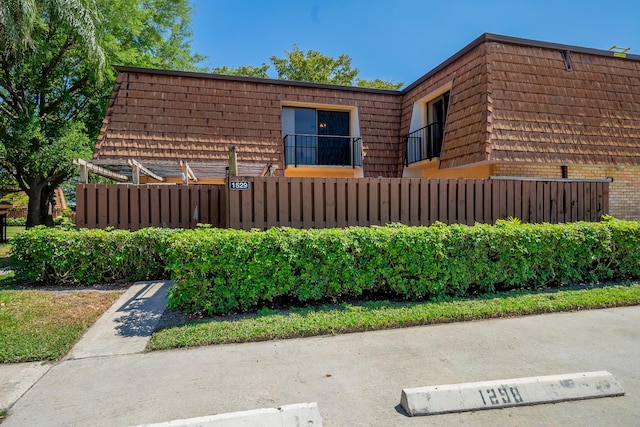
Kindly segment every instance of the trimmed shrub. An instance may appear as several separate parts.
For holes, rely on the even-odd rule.
[[[615,220],[608,217],[601,223],[541,224],[520,224],[515,221],[499,221],[494,226],[479,224],[472,226],[435,224],[429,227],[410,227],[399,225],[312,230],[274,228],[264,232],[203,228],[189,230],[145,229],[134,232],[36,227],[13,237],[13,262],[19,278],[49,285],[87,284],[117,281],[153,280],[170,276],[177,284],[169,291],[168,306],[191,312],[222,314],[245,311],[264,306],[299,305],[321,302],[338,302],[361,298],[382,297],[386,299],[437,299],[513,289],[530,289],[615,279],[640,279],[640,222]]]
[[[176,286],[170,290],[168,302],[170,307],[188,311],[221,314],[243,311],[280,302],[305,304],[311,302],[337,302],[369,295],[408,299],[435,299],[501,290],[548,287],[603,280],[640,277],[640,222],[608,220],[600,223],[542,224],[520,224],[514,221],[500,221],[494,226],[478,224],[474,226],[434,224],[430,227],[409,227],[398,225],[383,227],[307,230],[276,228],[264,232],[211,229],[190,230],[170,237],[167,259]]]
[[[121,281],[150,280],[166,277],[165,262],[164,256],[168,238],[179,230],[147,228],[134,232],[119,230],[106,231],[102,230],[51,228],[38,226],[21,233],[12,239],[12,263],[16,270],[16,276],[22,280],[29,280],[50,285],[87,285],[98,283]]]

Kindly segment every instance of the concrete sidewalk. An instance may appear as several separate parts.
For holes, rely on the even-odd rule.
[[[324,426],[501,425],[582,426],[640,425],[640,370],[636,367],[640,348],[640,307],[631,307],[449,324],[325,337],[203,347],[185,350],[115,355],[86,356],[57,363],[10,408],[2,427],[29,426],[128,426],[280,406],[301,402],[318,402]],[[398,407],[402,388],[600,370],[611,371],[625,389],[626,396],[556,404],[410,418]]]
[[[64,360],[138,353],[143,352],[166,307],[166,297],[168,289],[172,285],[171,281],[135,282],[91,327],[63,359]],[[34,362],[36,363],[0,364],[0,410],[9,408],[43,376],[55,364]]]
[[[171,285],[172,281],[151,281],[147,282],[136,282],[109,308],[83,336],[64,359],[66,360],[139,353],[143,352],[165,309],[167,292]]]

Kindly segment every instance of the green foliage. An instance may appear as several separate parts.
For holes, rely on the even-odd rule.
[[[264,232],[231,230],[203,227],[191,230],[145,229],[136,232],[122,231],[49,229],[38,227],[13,237],[13,263],[19,279],[55,285],[156,279],[170,275],[176,282],[169,295],[168,306],[192,312],[223,314],[261,308],[264,314],[280,306],[332,303],[371,298],[444,301],[454,297],[521,289],[538,289],[607,280],[640,278],[640,222],[609,219],[600,223],[540,224],[519,224],[515,221],[499,221],[494,226],[479,224],[474,226],[434,224],[430,227],[408,227],[400,225],[381,227],[309,230],[274,228]]]
[[[279,302],[295,305],[308,303],[345,301],[369,295],[406,299],[444,299],[454,296],[481,294],[498,290],[532,289],[621,278],[640,278],[640,222],[614,221],[600,223],[546,224],[518,224],[513,221],[500,221],[494,226],[478,224],[474,226],[434,224],[430,227],[408,227],[397,225],[381,227],[313,230],[271,229],[265,232],[211,229],[189,230],[171,237],[167,260],[176,286],[170,291],[169,306],[187,311],[220,314],[249,310],[261,306],[277,306]]]
[[[102,82],[105,68],[105,56],[100,37],[100,17],[95,0],[50,0],[44,1],[14,0],[0,6],[1,19],[21,26],[18,40],[0,36],[0,148],[0,169],[13,177],[14,181],[33,201],[29,206],[31,224],[44,223],[47,219],[47,206],[54,189],[73,172],[71,158],[91,155],[91,143],[86,134],[86,113],[98,103],[96,90]]]
[[[396,83],[396,82],[377,79],[373,80],[357,79],[356,82],[356,86],[361,87],[373,88],[380,89],[388,89],[397,90],[401,88],[404,84],[403,82]]]
[[[13,237],[12,263],[20,280],[28,280],[51,285],[86,285],[117,281],[151,280],[165,277],[165,250],[168,236],[179,233],[179,230],[150,228],[132,232],[121,230],[99,230],[35,227]]]
[[[398,83],[376,79],[371,81],[358,78],[359,69],[351,67],[352,58],[344,53],[336,58],[324,55],[314,50],[303,51],[294,43],[293,50],[285,52],[285,56],[281,58],[277,56],[271,56],[270,60],[277,74],[277,79],[295,81],[299,81],[361,87],[396,90],[403,86],[403,83]],[[262,66],[219,67],[213,68],[212,72],[221,74],[263,78],[268,78],[267,70],[271,67],[263,62]]]
[[[113,64],[196,70],[196,64],[203,57],[190,53],[190,30],[191,4],[185,0],[11,0],[0,2],[0,177],[4,184],[16,185],[29,195],[28,226],[49,223],[48,208],[55,188],[76,172],[71,159],[90,157],[115,80],[115,72],[106,66]]]
[[[166,69],[175,69],[189,71],[206,71],[206,68],[197,66],[205,57],[191,52],[191,42],[192,32],[190,28],[193,7],[189,0],[98,0],[104,23],[104,44],[109,60],[112,64],[137,66]],[[110,82],[108,89],[111,90],[114,82]]]
[[[10,193],[6,195],[3,197],[3,201],[6,201],[14,205],[14,206],[21,207],[27,206],[28,202],[28,197],[25,192],[19,191],[21,192],[16,192]]]
[[[259,78],[268,78],[267,71],[270,65],[266,64],[262,64],[260,67],[252,66],[226,67],[228,66],[216,67],[210,70],[213,73],[226,75],[241,76]]]
[[[26,219],[24,218],[6,218],[7,226],[23,226],[23,228],[26,224]]]
[[[278,75],[278,79],[323,83],[327,83],[347,86],[351,85],[360,70],[351,68],[351,58],[344,54],[334,58],[324,55],[317,51],[312,50],[302,51],[296,43],[294,47],[292,51],[285,51],[285,58],[279,58],[273,55],[270,59]]]

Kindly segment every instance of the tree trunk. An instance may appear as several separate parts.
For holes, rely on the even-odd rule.
[[[54,196],[54,190],[45,182],[43,183],[32,184],[30,189],[26,192],[29,198],[28,207],[26,226],[28,228],[38,225],[42,225],[53,226],[53,218],[49,211],[50,206]]]

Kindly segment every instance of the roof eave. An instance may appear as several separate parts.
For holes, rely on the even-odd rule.
[[[402,92],[398,90],[369,88],[354,86],[347,86],[328,84],[275,79],[238,76],[198,72],[146,68],[115,65],[114,68],[120,73],[136,73],[196,78],[235,81],[252,83],[291,86],[339,90],[354,92],[374,93],[388,95],[398,95]]]
[[[488,33],[484,33],[452,56],[424,75],[414,82],[402,89],[400,93],[405,94],[446,67],[471,51],[480,45],[487,42],[493,42],[517,45],[528,47],[535,47],[556,50],[568,50],[574,52],[600,56],[609,57],[616,57],[614,52],[605,50],[548,42],[540,41]],[[628,54],[622,59],[640,61],[640,55]]]

